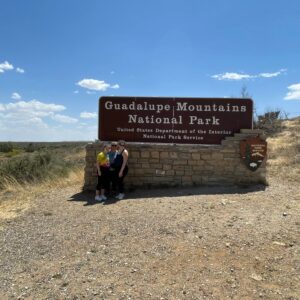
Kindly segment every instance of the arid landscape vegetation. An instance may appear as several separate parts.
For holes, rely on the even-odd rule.
[[[278,122],[275,131],[266,132],[268,137],[267,186],[205,186],[157,190],[136,190],[127,194],[127,198],[119,202],[111,201],[105,204],[95,203],[93,192],[82,192],[85,152],[85,143],[0,143],[0,267],[0,299],[249,299],[280,299],[293,300],[300,299],[300,188],[300,117]]]

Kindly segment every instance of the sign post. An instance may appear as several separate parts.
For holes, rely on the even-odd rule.
[[[252,171],[256,171],[259,168],[263,161],[266,156],[267,150],[267,142],[258,137],[250,137],[245,140],[240,142],[240,151],[241,157],[248,168],[248,169]]]

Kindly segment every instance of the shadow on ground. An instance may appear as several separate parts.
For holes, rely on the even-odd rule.
[[[107,201],[103,202],[96,201],[94,200],[95,196],[95,192],[93,191],[82,191],[82,192],[72,195],[68,201],[74,202],[72,201],[81,202],[85,202],[83,206],[97,205],[98,204],[103,205],[107,205],[116,203],[116,202],[120,200],[113,198],[115,197],[109,197]]]
[[[146,189],[132,189],[126,192],[125,200],[135,200],[149,198],[176,197],[181,197],[195,195],[200,195],[241,194],[246,194],[260,191],[264,191],[267,187],[264,185],[255,185],[251,186],[211,186],[189,187],[164,188]],[[71,196],[71,198],[67,201],[72,201],[85,202],[84,206],[99,204],[101,203],[94,200],[95,195],[95,191],[82,191]],[[108,200],[103,203],[102,204],[107,205],[116,203],[118,200],[113,197],[108,197]]]

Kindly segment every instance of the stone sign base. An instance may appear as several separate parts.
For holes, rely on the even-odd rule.
[[[125,185],[127,189],[139,187],[140,188],[211,185],[250,184],[266,184],[266,157],[259,169],[254,172],[248,169],[241,158],[239,145],[241,140],[251,137],[259,136],[261,139],[265,140],[261,130],[256,130],[242,129],[240,133],[235,134],[234,136],[225,138],[220,145],[169,144],[145,143],[128,143],[126,146],[129,152],[129,172],[125,180]],[[86,146],[86,161],[84,190],[95,190],[97,180],[95,163],[97,154],[103,149],[103,142],[100,141],[96,143],[91,143]]]

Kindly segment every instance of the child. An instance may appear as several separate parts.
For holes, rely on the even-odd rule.
[[[97,159],[97,164],[96,162],[98,177],[98,183],[96,189],[96,193],[95,200],[98,201],[104,201],[108,199],[105,195],[105,191],[108,190],[109,186],[110,175],[109,172],[109,165],[110,167],[108,153],[110,150],[109,146],[106,143],[103,147],[103,151],[98,154]]]

